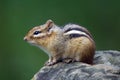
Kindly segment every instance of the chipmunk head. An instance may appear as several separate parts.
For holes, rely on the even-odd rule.
[[[54,26],[54,22],[52,20],[48,20],[44,25],[37,26],[31,29],[24,38],[24,40],[32,44],[39,45],[43,45],[41,46],[45,45],[46,41],[48,38],[49,37],[51,36],[52,32],[52,30],[51,30]]]

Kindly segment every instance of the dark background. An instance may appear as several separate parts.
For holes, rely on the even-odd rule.
[[[24,41],[23,40],[24,35],[34,26],[42,24],[46,22],[46,20],[51,19],[58,25],[62,26],[68,23],[73,23],[78,24],[87,28],[92,34],[96,43],[97,49],[98,50],[111,50],[109,49],[116,50],[120,50],[120,21],[120,0],[0,0],[0,80],[30,80],[37,71],[42,67],[44,63],[48,58],[48,56],[42,51],[38,48],[30,45]]]

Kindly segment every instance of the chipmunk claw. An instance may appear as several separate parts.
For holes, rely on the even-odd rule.
[[[47,61],[45,64],[45,66],[51,66],[57,63],[57,61],[53,60],[51,61]]]
[[[67,58],[63,60],[64,63],[68,63],[75,62],[75,60],[71,58]]]

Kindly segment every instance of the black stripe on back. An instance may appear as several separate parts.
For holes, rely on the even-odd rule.
[[[70,39],[80,37],[82,36],[87,37],[86,35],[80,34],[70,34],[69,37]]]
[[[66,30],[65,33],[71,31],[71,30],[75,30],[84,32],[85,31],[79,28],[70,28]]]
[[[74,30],[80,31],[86,33],[88,35],[92,38],[91,34],[86,30],[85,30],[81,28],[71,28],[67,29],[64,33]]]

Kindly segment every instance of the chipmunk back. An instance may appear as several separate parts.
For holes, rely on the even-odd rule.
[[[55,23],[51,20],[49,20],[43,25],[42,25],[35,27],[29,31],[27,35],[24,38],[24,40],[28,42],[37,46],[43,50],[48,54],[49,58],[49,59],[46,63],[46,65],[51,65],[55,64],[59,62],[64,62],[68,63],[78,61],[86,63],[91,64],[93,63],[93,59],[95,51],[95,44],[93,40],[92,36],[89,31],[85,28],[78,25],[72,24],[68,24],[62,28],[61,28],[54,24]]]

